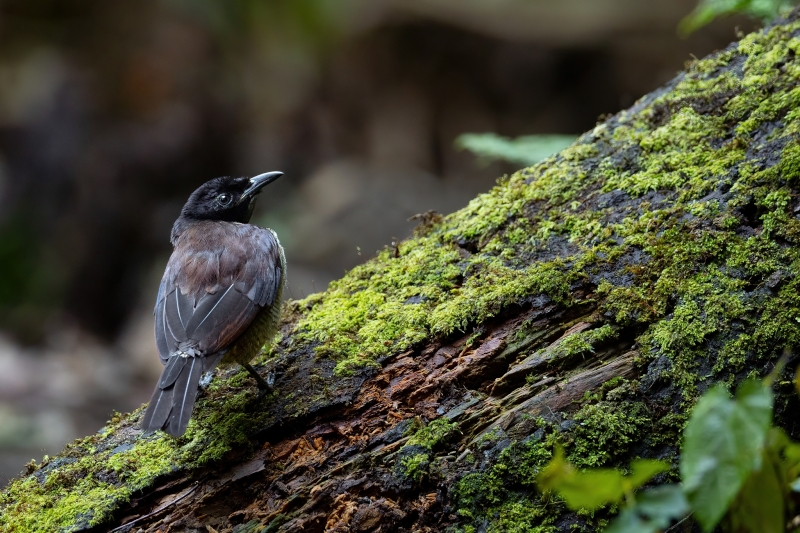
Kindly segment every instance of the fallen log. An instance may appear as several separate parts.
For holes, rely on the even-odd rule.
[[[244,371],[218,371],[204,388],[185,436],[144,435],[136,428],[142,411],[116,416],[100,432],[70,444],[57,457],[46,457],[0,493],[0,528],[4,531],[180,531],[253,532],[294,531],[598,531],[609,521],[611,510],[577,515],[535,488],[535,478],[558,442],[578,467],[627,465],[636,456],[676,461],[685,415],[699,395],[717,381],[733,385],[748,376],[768,374],[785,348],[797,346],[800,332],[800,21],[797,13],[705,59],[694,61],[675,80],[600,124],[558,155],[500,180],[496,188],[450,216],[425,216],[414,237],[378,254],[321,293],[286,305],[278,344],[258,360],[258,371],[275,375],[275,391],[261,400]],[[797,405],[790,378],[777,381],[777,420],[795,438]],[[676,469],[655,481],[675,479]]]

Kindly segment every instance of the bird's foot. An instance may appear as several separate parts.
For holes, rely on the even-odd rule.
[[[253,367],[250,364],[246,363],[242,365],[255,380],[256,380],[259,391],[257,397],[258,400],[260,400],[268,393],[272,391],[272,384],[266,380],[263,379]],[[271,373],[268,377],[269,381],[274,381],[274,377]]]

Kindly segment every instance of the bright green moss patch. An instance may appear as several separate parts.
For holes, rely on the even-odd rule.
[[[450,298],[440,303],[431,313],[431,330],[436,333],[448,334],[457,331],[464,331],[470,324],[479,323],[499,313],[502,309],[528,295],[543,293],[559,303],[570,303],[569,282],[572,278],[566,270],[564,262],[560,260],[538,264],[526,269],[519,270],[504,266],[490,259],[472,263],[480,270],[468,279],[461,288],[451,291]]]
[[[510,442],[500,453],[488,451],[494,458],[488,468],[464,475],[453,488],[453,498],[455,502],[457,515],[461,517],[467,528],[477,524],[490,524],[490,531],[534,531],[549,532],[554,521],[564,511],[563,506],[536,492],[536,476],[552,457],[553,447],[560,437],[553,426],[543,423],[545,432],[539,439]],[[496,442],[486,441],[482,447],[496,446]]]
[[[594,352],[595,345],[612,338],[616,337],[616,333],[615,328],[607,324],[599,328],[582,332],[569,336],[559,343],[553,350],[556,357],[568,357],[576,355],[585,355]]]
[[[524,498],[506,501],[495,510],[494,519],[486,529],[481,529],[489,533],[553,533],[559,530],[553,524],[553,517],[547,513],[547,509]],[[465,533],[475,533],[480,530],[473,525],[468,525],[459,530]]]
[[[369,364],[376,358],[396,350],[402,350],[428,337],[430,325],[428,317],[433,302],[441,301],[447,292],[456,287],[461,272],[457,265],[461,258],[456,246],[439,244],[433,239],[424,237],[401,246],[402,256],[395,259],[391,251],[386,250],[373,260],[356,268],[341,280],[332,283],[326,293],[309,297],[303,303],[311,309],[301,321],[299,338],[321,342],[320,352],[340,360],[338,371],[342,372],[353,366],[357,367]]]
[[[406,446],[420,446],[429,450],[433,449],[454,435],[457,431],[457,424],[444,418],[440,418],[433,421],[416,431],[407,441]]]
[[[566,307],[573,304],[573,290],[592,276],[602,307],[619,324],[650,324],[642,339],[644,345],[675,360],[673,372],[689,398],[698,379],[691,377],[699,352],[711,339],[724,338],[722,349],[731,361],[741,361],[744,353],[759,349],[745,344],[765,334],[738,335],[729,326],[737,320],[756,328],[770,327],[757,322],[751,311],[774,293],[754,300],[751,287],[782,269],[790,279],[796,271],[790,243],[800,240],[800,222],[792,215],[793,189],[800,171],[796,121],[789,120],[800,104],[800,63],[796,58],[800,40],[786,37],[798,23],[755,34],[714,57],[695,62],[670,91],[595,128],[557,156],[500,181],[497,187],[426,230],[425,235],[401,244],[397,250],[387,250],[331,285],[328,292],[303,301],[309,310],[298,324],[297,339],[317,342],[317,352],[337,360],[339,374],[371,363],[384,356],[412,348],[428,338],[464,331],[533,296],[541,295]],[[622,265],[614,262],[639,252],[643,259]],[[611,195],[624,201],[609,203],[602,199]]]
[[[418,454],[409,455],[402,458],[400,465],[403,475],[417,483],[421,482],[428,474],[428,468],[430,461],[430,455],[427,453],[416,453]]]
[[[571,305],[571,286],[582,279],[589,268],[609,268],[602,259],[624,254],[626,247],[642,247],[654,260],[631,272],[639,282],[620,286],[601,279],[597,290],[618,322],[651,322],[665,316],[671,300],[686,294],[696,298],[697,288],[680,280],[700,269],[716,267],[709,260],[734,266],[744,261],[768,275],[777,267],[775,241],[758,243],[763,250],[755,263],[736,249],[751,239],[800,234],[800,226],[788,213],[791,191],[756,190],[767,181],[794,179],[800,168],[800,153],[791,131],[770,133],[774,143],[789,139],[778,165],[762,165],[747,155],[754,129],[796,108],[793,88],[763,97],[764,76],[776,77],[772,67],[777,61],[794,68],[795,38],[786,43],[781,29],[748,37],[738,48],[749,51],[741,69],[723,70],[727,62],[739,61],[736,49],[696,63],[673,90],[656,99],[637,114],[622,113],[617,120],[600,126],[555,158],[515,174],[432,228],[425,236],[402,244],[397,255],[387,250],[367,264],[353,270],[327,292],[305,300],[311,311],[299,322],[300,337],[319,342],[319,352],[340,361],[339,371],[372,363],[376,358],[410,348],[432,335],[446,335],[481,322],[529,296],[542,294],[563,305]],[[720,321],[745,311],[743,302],[729,299],[713,306],[731,306],[723,316],[717,314],[704,326],[706,306],[698,301],[682,303],[669,324],[660,325],[650,337],[662,350],[681,342],[690,348],[720,330]],[[676,194],[656,207],[648,199],[630,204],[630,216],[612,225],[603,218],[612,209],[585,203],[585,199],[622,190],[634,199],[651,192]],[[768,212],[761,217],[762,235],[743,240],[735,231],[742,219],[736,209],[754,195]],[[575,253],[537,261],[560,235],[581,247]],[[717,295],[745,282],[738,277],[717,271]],[[730,187],[734,197],[701,199],[723,184]],[[670,337],[672,329],[697,322],[681,339]],[[688,220],[709,220],[713,227],[694,229]],[[526,207],[543,201],[549,210],[526,213]],[[597,143],[612,142],[615,150],[603,153]],[[736,123],[746,116],[748,127]],[[616,157],[630,150],[631,157]]]
[[[130,499],[131,495],[150,486],[160,477],[181,471],[188,471],[222,458],[232,451],[249,449],[250,443],[244,431],[253,425],[252,416],[247,414],[246,402],[254,393],[248,390],[235,394],[226,384],[217,388],[221,396],[206,396],[198,402],[186,434],[177,439],[160,432],[145,436],[131,431],[131,417],[115,417],[116,421],[101,433],[69,445],[61,457],[45,461],[33,475],[15,481],[0,494],[0,531],[35,532],[71,531],[98,524],[110,518],[115,509]]]
[[[503,503],[497,511],[497,517],[486,532],[491,533],[552,533],[559,530],[553,524],[553,519],[545,508],[536,505],[526,499],[512,500]]]
[[[723,134],[722,119],[718,117],[700,115],[690,107],[682,107],[666,125],[657,128],[638,142],[638,146],[643,150],[641,170],[635,173],[619,172],[609,172],[602,189],[607,192],[618,189],[623,190],[634,196],[639,196],[649,191],[684,189],[690,196],[698,195],[713,184],[706,181],[727,171],[731,165],[744,158],[744,150],[733,148],[731,143],[724,144],[718,151],[710,145]]]
[[[501,259],[488,255],[472,255],[452,243],[437,242],[436,237],[425,237],[401,245],[399,258],[386,250],[372,261],[353,270],[341,280],[332,283],[327,293],[312,296],[303,302],[311,308],[298,326],[299,338],[322,343],[318,351],[339,361],[336,372],[343,373],[349,368],[366,366],[379,357],[407,349],[434,334],[449,334],[455,331],[463,331],[470,325],[495,315],[507,306],[530,294],[543,293],[560,302],[570,300],[569,283],[572,278],[561,259],[520,269],[507,266]]]
[[[635,402],[603,402],[585,405],[574,416],[575,426],[570,434],[569,460],[578,467],[596,467],[608,465],[615,459],[626,455],[631,445],[641,438],[641,434],[652,426],[652,416],[642,404]]]
[[[429,475],[430,466],[433,459],[433,451],[437,450],[455,437],[458,433],[457,424],[444,418],[439,418],[419,428],[420,421],[416,418],[417,424],[410,426],[407,431],[412,430],[413,432],[399,452],[399,461],[396,470],[400,476],[410,479],[418,484]]]
[[[148,439],[144,439],[136,445],[125,451],[111,455],[107,464],[127,486],[134,490],[138,490],[149,485],[153,481],[155,476],[168,472],[173,467],[174,455],[174,449],[169,438],[163,435],[154,435]]]
[[[52,487],[42,486],[33,476],[21,481],[15,482],[0,495],[0,505],[3,511],[0,523],[4,531],[38,531],[47,532],[62,531],[66,532],[75,531],[101,523],[108,517],[110,511],[121,501],[126,501],[130,495],[130,489],[88,479],[82,479],[72,486],[70,491],[61,491],[56,505],[51,505],[53,501]]]

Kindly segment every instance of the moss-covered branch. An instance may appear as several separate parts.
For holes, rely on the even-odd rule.
[[[430,216],[413,237],[347,274],[324,292],[287,306],[279,345],[259,361],[262,371],[276,372],[276,393],[260,402],[245,372],[219,372],[203,392],[186,436],[142,435],[136,427],[140,411],[114,418],[101,432],[69,445],[57,458],[46,458],[0,494],[0,530],[20,532],[102,530],[124,525],[152,532],[169,522],[176,529],[208,525],[220,531],[371,530],[473,530],[480,523],[492,531],[597,531],[614,510],[576,515],[535,490],[535,477],[558,441],[578,466],[621,465],[638,456],[674,459],[685,415],[699,394],[714,382],[734,383],[747,375],[768,372],[785,347],[800,341],[800,73],[800,22],[795,15],[706,59],[695,61],[678,78],[592,130],[557,156],[501,180],[493,190],[446,218]],[[787,398],[779,404],[779,415],[794,409]]]

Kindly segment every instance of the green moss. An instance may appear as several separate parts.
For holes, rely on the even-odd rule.
[[[402,246],[401,257],[396,258],[387,250],[373,260],[353,270],[343,279],[332,283],[325,295],[314,295],[300,303],[309,309],[299,324],[297,339],[320,342],[319,354],[332,356],[340,362],[336,370],[341,373],[352,367],[359,367],[369,364],[378,357],[396,350],[403,350],[425,338],[429,333],[430,324],[428,318],[433,302],[442,300],[446,292],[455,287],[460,274],[457,264],[461,258],[455,246],[438,243],[432,238],[424,237]]]
[[[426,453],[419,453],[403,457],[400,464],[403,475],[417,483],[420,483],[428,474],[428,469],[430,462],[430,455]]]
[[[113,506],[128,499],[132,491],[126,487],[118,487],[89,478],[80,479],[72,486],[70,491],[61,490],[58,504],[51,506],[53,488],[41,485],[35,478],[30,477],[11,485],[0,497],[4,517],[13,516],[15,520],[0,519],[0,526],[7,531],[61,531],[65,532],[76,531],[101,523],[108,517]]]
[[[641,439],[641,435],[645,428],[652,427],[652,419],[648,412],[640,402],[610,402],[602,401],[595,404],[584,405],[574,416],[574,420],[577,424],[570,433],[567,448],[569,460],[578,467],[595,467],[608,465],[615,459],[625,456],[633,443]]]
[[[503,483],[502,477],[492,472],[486,473],[474,472],[466,475],[460,479],[454,491],[454,497],[459,507],[456,513],[465,518],[473,519],[477,518],[475,510],[483,508],[490,508],[507,500],[508,495]]]
[[[496,512],[496,517],[486,531],[490,533],[553,533],[559,530],[553,524],[554,520],[544,507],[537,505],[532,501],[521,498],[503,502]]]
[[[485,525],[488,531],[531,531],[539,533],[554,531],[553,523],[565,510],[562,504],[550,500],[547,495],[538,494],[536,490],[536,477],[552,457],[554,444],[560,439],[556,430],[542,421],[542,427],[547,433],[539,440],[515,441],[501,451],[486,470],[470,473],[462,477],[453,489],[453,497],[457,507],[456,514],[467,524]]]
[[[736,162],[744,158],[744,151],[734,147],[732,143],[727,143],[717,150],[710,144],[720,137],[724,131],[722,118],[698,114],[690,107],[682,107],[667,124],[655,129],[637,143],[643,151],[641,171],[632,173],[611,173],[602,188],[606,192],[618,189],[623,190],[634,196],[639,196],[649,191],[681,189],[688,199],[705,191],[710,185],[708,178],[717,177],[728,169]]]
[[[602,342],[617,336],[617,332],[613,326],[606,324],[598,328],[578,333],[567,337],[560,342],[553,350],[557,358],[593,353],[596,345]]]
[[[422,425],[418,418],[416,424],[412,424],[407,431],[414,431],[399,452],[400,459],[396,467],[396,472],[401,476],[413,480],[416,484],[428,477],[433,456],[433,452],[441,448],[458,433],[457,424],[444,418],[439,418],[426,425]]]
[[[498,314],[502,309],[528,295],[543,293],[559,303],[569,304],[571,299],[569,289],[570,277],[562,260],[536,264],[524,269],[514,269],[501,264],[497,260],[487,259],[476,260],[472,263],[481,270],[468,278],[460,288],[450,292],[449,298],[439,304],[430,314],[431,330],[435,333],[447,334],[457,331],[463,331],[471,324],[483,321]]]
[[[99,434],[68,445],[61,458],[51,458],[40,465],[34,475],[15,481],[0,494],[0,530],[26,532],[71,531],[98,524],[108,519],[116,508],[129,500],[132,494],[150,486],[160,477],[179,471],[189,471],[208,463],[222,459],[234,450],[249,450],[250,443],[245,432],[254,422],[252,416],[247,414],[245,405],[254,392],[247,390],[232,395],[231,380],[218,385],[216,394],[209,388],[206,395],[198,403],[186,434],[177,439],[160,432],[145,436],[124,437],[130,433],[131,419],[137,419],[140,410],[127,417],[119,417]]]
[[[543,293],[560,302],[569,302],[569,283],[575,275],[569,273],[561,259],[520,269],[509,266],[500,258],[489,255],[474,255],[464,259],[455,244],[437,241],[434,235],[404,244],[399,258],[386,251],[374,260],[353,270],[343,279],[333,283],[326,294],[313,296],[301,303],[310,309],[298,326],[298,339],[319,342],[318,353],[333,357],[338,361],[337,373],[344,374],[350,369],[372,364],[379,357],[409,348],[434,334],[449,334],[455,331],[464,331],[470,325],[494,316],[507,306],[530,294]]]
[[[340,371],[368,364],[385,355],[412,347],[431,336],[463,331],[527,297],[542,294],[563,305],[573,304],[570,287],[585,278],[587,272],[608,269],[610,262],[633,248],[641,248],[653,261],[630,271],[637,283],[621,286],[602,279],[597,292],[604,306],[620,324],[652,323],[665,317],[672,301],[686,299],[669,321],[643,337],[663,349],[683,342],[683,351],[721,332],[718,319],[702,328],[707,306],[698,300],[698,290],[681,277],[715,275],[721,292],[744,280],[719,269],[722,264],[760,270],[756,275],[768,275],[779,266],[774,236],[799,238],[800,224],[787,213],[792,191],[775,189],[775,184],[795,179],[800,171],[800,155],[790,121],[770,134],[771,143],[789,139],[777,165],[762,165],[745,154],[760,147],[750,137],[761,126],[796,111],[798,102],[791,75],[777,77],[773,65],[782,61],[784,70],[800,73],[800,65],[789,52],[800,45],[796,38],[786,40],[786,28],[751,35],[736,48],[695,63],[672,90],[654,99],[636,113],[624,112],[545,163],[520,171],[429,229],[425,236],[402,244],[398,258],[388,251],[339,280],[327,294],[312,297],[306,304],[312,308],[299,324],[299,333],[319,343],[318,352],[340,360]],[[655,190],[662,195],[675,191],[669,201],[654,205],[647,200],[632,203],[621,221],[610,225],[605,218],[611,208],[587,207],[575,199],[622,190],[635,199]],[[755,197],[760,210],[761,234],[744,240],[734,232],[742,218],[737,210]],[[561,237],[578,246],[574,253],[543,261],[530,261]],[[703,197],[738,175],[730,189],[736,195],[725,202]],[[742,302],[730,301],[729,319],[746,311]],[[680,324],[692,324],[690,333],[671,339]],[[723,70],[726,63],[740,60],[743,53],[743,69]],[[754,263],[754,252],[738,249],[742,247],[761,248]],[[599,150],[604,143],[613,143],[613,153]],[[692,221],[708,220],[709,227],[700,227]],[[633,160],[613,154],[634,152]],[[718,268],[716,273],[700,273],[704,268]],[[690,394],[694,384],[683,380]]]
[[[536,492],[536,477],[552,458],[556,444],[563,446],[573,464],[583,467],[591,467],[622,463],[631,457],[631,448],[642,443],[642,435],[650,434],[655,421],[643,403],[628,400],[610,401],[601,399],[603,395],[624,387],[625,381],[616,377],[599,388],[599,395],[576,412],[571,429],[565,431],[557,424],[549,424],[540,419],[535,426],[538,439],[528,438],[512,442],[500,452],[485,470],[464,475],[454,488],[454,498],[457,504],[457,513],[468,524],[489,523],[489,531],[527,531],[531,528],[542,527],[545,532],[566,510],[562,502],[550,500],[548,495]],[[671,420],[654,425],[659,431],[663,430],[675,440],[680,428],[674,431],[667,427],[675,421]],[[605,521],[605,513],[584,517],[597,528]],[[516,523],[511,517],[517,517]]]
[[[150,438],[142,441],[129,450],[112,455],[108,460],[108,467],[116,473],[120,480],[124,481],[131,489],[136,490],[142,489],[152,483],[157,476],[168,472],[172,469],[175,453],[175,449],[172,445],[170,438],[162,434],[156,434]]]
[[[416,431],[407,441],[406,446],[420,446],[429,450],[432,450],[453,436],[457,431],[458,424],[444,418],[440,418],[433,421]]]

